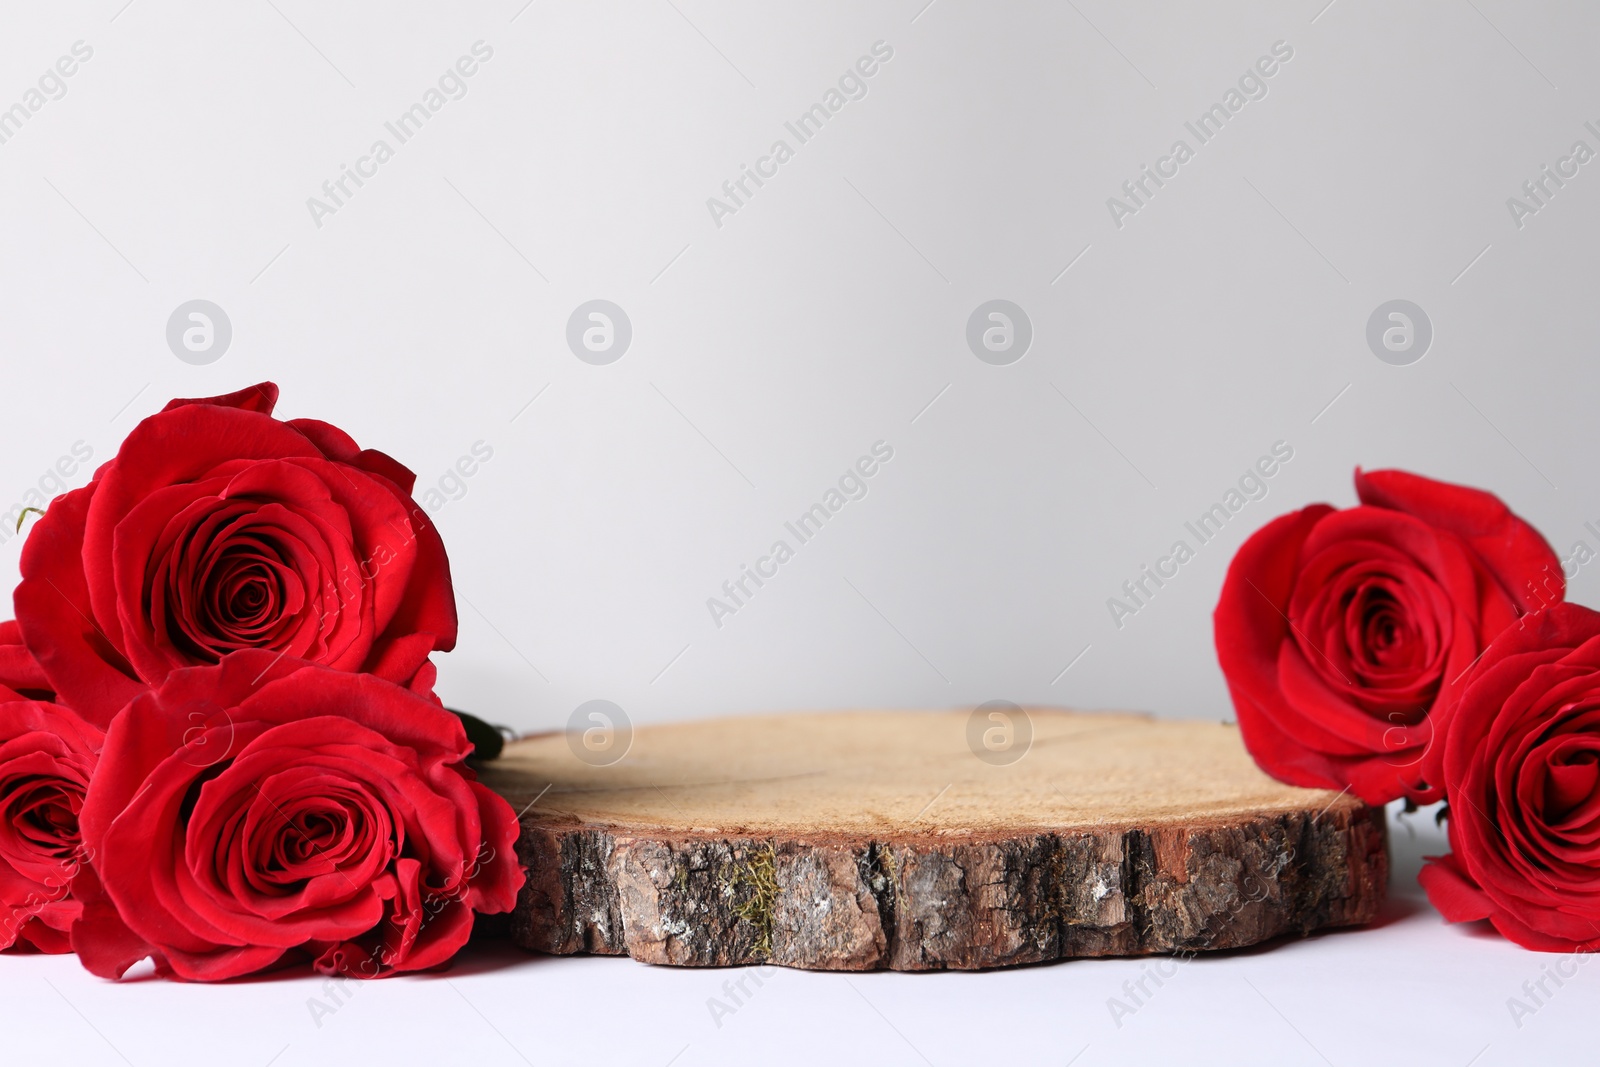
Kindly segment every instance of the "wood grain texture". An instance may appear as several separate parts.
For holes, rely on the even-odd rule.
[[[1073,957],[1227,949],[1371,920],[1382,903],[1388,874],[1384,813],[1347,795],[1283,786],[1256,769],[1231,725],[1030,709],[1033,743],[1017,763],[995,767],[972,754],[966,712],[856,712],[755,716],[639,728],[625,758],[610,766],[591,766],[576,757],[564,733],[518,740],[482,776],[522,814],[519,850],[530,874],[510,926],[516,943],[541,952],[625,954],[650,963],[711,966],[769,963],[812,969],[974,969]]]

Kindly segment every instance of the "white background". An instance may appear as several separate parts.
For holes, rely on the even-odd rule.
[[[94,55],[0,150],[0,293],[6,406],[0,425],[0,508],[18,503],[79,440],[103,462],[134,423],[173,396],[215,394],[268,378],[283,386],[282,415],[327,418],[417,470],[420,494],[481,441],[494,453],[439,512],[463,614],[459,651],[440,658],[444,699],[523,730],[557,728],[582,700],[615,700],[637,722],[797,707],[974,705],[988,699],[1232,717],[1211,648],[1210,613],[1231,551],[1271,515],[1318,499],[1348,505],[1352,467],[1400,466],[1493,489],[1568,554],[1595,520],[1595,250],[1600,165],[1587,166],[1519,229],[1505,202],[1600,122],[1595,12],[1578,4],[1242,4],[714,3],[350,4],[98,2],[0,7],[0,109],[82,40]],[[1586,992],[1570,992],[1517,1031],[1503,1005],[1546,959],[1440,923],[1413,895],[1385,928],[1193,965],[1153,1008],[1114,1030],[1103,1002],[1140,964],[1102,961],[971,977],[783,975],[719,1031],[703,1006],[725,975],[657,971],[622,961],[475,956],[451,981],[533,1062],[598,1058],[685,1064],[816,1053],[918,1063],[889,1021],[934,1062],[977,1062],[987,1048],[1123,1063],[1166,1041],[1202,1041],[1219,1056],[1322,1062],[1243,982],[1248,977],[1331,1062],[1467,1063],[1525,1062],[1556,1049]],[[228,1063],[345,1061],[360,1052],[515,1059],[441,978],[381,983],[316,1030],[303,1003],[314,985],[273,980],[213,990],[94,982],[66,960],[0,959],[8,1041],[41,1033],[101,1056],[90,1021],[136,1065],[225,1047]],[[1106,603],[1280,439],[1295,458],[1137,614],[1116,627]],[[706,604],[879,439],[895,458],[735,615],[715,626]],[[1105,202],[1155,160],[1277,40],[1294,49],[1266,87],[1119,229]],[[718,227],[705,202],[759,157],[878,40],[894,55],[767,184]],[[1396,297],[1420,304],[1435,329],[1426,357],[1407,367],[1380,363],[1364,339],[1372,310]],[[1024,307],[1035,337],[1020,362],[992,367],[966,347],[967,316],[993,297]],[[596,297],[626,309],[634,340],[615,364],[582,363],[564,341],[569,314]],[[192,367],[167,348],[168,315],[196,297],[225,309],[234,339],[216,363]],[[384,130],[480,39],[494,55],[404,146]],[[382,137],[396,154],[319,228],[306,202]],[[0,576],[13,581],[21,537],[0,544]],[[1600,601],[1595,573],[1572,581],[1573,599]]]

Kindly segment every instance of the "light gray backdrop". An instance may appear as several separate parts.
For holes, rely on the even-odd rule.
[[[967,706],[994,699],[1232,717],[1211,647],[1210,614],[1228,558],[1247,533],[1277,513],[1315,500],[1352,503],[1351,469],[1395,465],[1492,488],[1568,554],[1578,539],[1600,550],[1594,477],[1595,229],[1600,193],[1595,11],[1575,3],[1125,5],[929,3],[763,5],[673,2],[324,5],[288,0],[216,5],[110,1],[5,7],[0,40],[0,281],[6,390],[0,433],[0,505],[88,477],[49,474],[76,447],[104,461],[133,424],[172,396],[211,394],[269,378],[283,386],[282,415],[324,417],[415,468],[448,543],[461,602],[461,648],[440,663],[445,700],[525,729],[558,727],[580,701],[609,698],[640,722],[748,710],[844,706]],[[1205,546],[1185,529],[1279,441],[1294,454]],[[880,440],[893,453],[807,544],[785,530]],[[1115,620],[1107,602],[1184,539],[1196,553],[1134,612]],[[721,590],[783,539],[794,555],[738,603]],[[568,319],[592,299],[623,309],[632,338],[617,359],[622,321],[581,319],[569,346]],[[1398,351],[1369,343],[1369,318],[1390,300],[1411,301],[1405,320],[1378,317]],[[13,582],[21,537],[0,545],[0,577]],[[970,317],[991,299],[1021,308],[1006,321]],[[181,305],[212,302],[211,339]],[[1572,592],[1593,599],[1597,577],[1581,568]]]

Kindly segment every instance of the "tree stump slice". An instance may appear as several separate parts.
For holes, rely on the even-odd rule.
[[[515,943],[544,953],[626,954],[644,962],[689,966],[767,964],[829,970],[990,968],[1072,957],[1213,951],[1372,920],[1384,899],[1388,864],[1384,811],[1346,794],[1281,785],[1254,767],[1233,725],[1031,709],[1032,744],[1018,761],[998,767],[977,757],[968,745],[969,713],[884,711],[753,716],[637,728],[625,757],[610,766],[590,766],[560,732],[513,742],[481,775],[522,814],[519,853],[530,874],[510,923]]]

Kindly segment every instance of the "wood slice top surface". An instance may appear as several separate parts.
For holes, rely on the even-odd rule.
[[[1119,825],[1141,826],[1223,820],[1248,813],[1320,810],[1333,803],[1359,805],[1347,795],[1282,785],[1260,771],[1243,748],[1236,728],[1215,723],[1155,720],[1141,716],[1033,710],[1033,742],[1018,761],[996,766],[978,759],[967,745],[968,712],[866,711],[725,718],[639,728],[625,757],[611,766],[591,766],[575,756],[565,734],[543,735],[511,743],[491,768],[493,785],[513,802],[527,803],[548,786],[537,807],[544,815],[632,830],[732,834],[991,834]]]
[[[802,967],[842,969],[984,967],[1061,957],[1235,947],[1286,933],[1366,922],[1381,903],[1387,868],[1383,813],[1346,794],[1281,785],[1255,767],[1232,725],[1029,708],[1032,741],[1013,763],[983,749],[971,712],[869,711],[764,715],[638,727],[622,759],[599,767],[579,758],[564,732],[517,740],[481,775],[522,814],[521,854],[531,873],[512,926],[515,938],[527,947],[553,952],[624,952],[649,962],[722,965],[768,961]]]

